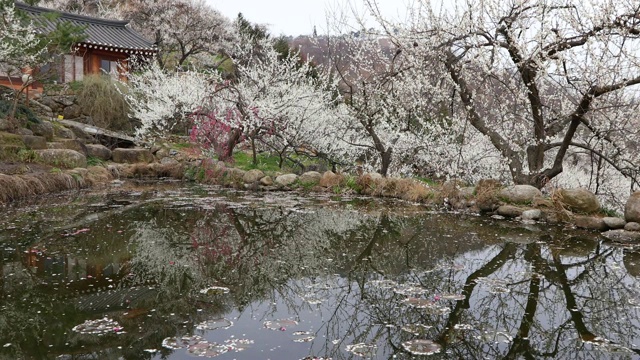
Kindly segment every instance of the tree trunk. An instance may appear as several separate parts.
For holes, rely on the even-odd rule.
[[[227,144],[222,155],[222,157],[220,160],[224,161],[228,160],[232,158],[234,149],[236,145],[240,142],[242,131],[242,130],[237,128],[231,130],[230,133],[229,140],[228,138]]]

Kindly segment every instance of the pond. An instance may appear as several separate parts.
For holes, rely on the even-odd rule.
[[[420,205],[358,197],[308,196],[292,193],[251,193],[169,183],[148,185],[126,183],[105,193],[87,192],[48,197],[3,209],[0,225],[0,359],[190,359],[195,358],[246,359],[634,359],[640,354],[640,253],[633,248],[614,246],[603,241],[597,234],[543,224],[526,224],[477,216],[430,211]]]

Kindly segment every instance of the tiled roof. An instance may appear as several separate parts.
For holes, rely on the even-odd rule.
[[[150,54],[158,50],[154,45],[129,27],[129,21],[110,20],[62,12],[51,9],[28,5],[20,2],[15,2],[15,7],[31,16],[40,27],[39,31],[46,32],[54,30],[56,21],[66,21],[78,26],[84,27],[85,40],[77,45],[83,47],[108,50],[129,53],[143,53]],[[56,20],[51,21],[39,15],[52,12],[61,14]]]

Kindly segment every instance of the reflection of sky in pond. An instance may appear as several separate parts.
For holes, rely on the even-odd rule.
[[[608,246],[591,233],[544,226],[430,212],[414,205],[356,198],[304,198],[292,193],[247,194],[233,191],[224,195],[212,188],[123,192],[37,206],[26,215],[10,208],[0,225],[3,244],[0,295],[0,358],[37,358],[43,353],[68,359],[71,354],[93,354],[99,357],[188,359],[199,353],[222,359],[300,359],[309,356],[351,360],[364,350],[375,352],[375,358],[410,358],[408,351],[430,352],[431,345],[440,350],[427,358],[519,358],[526,354],[557,359],[623,359],[636,357],[640,340],[639,310],[640,286],[629,267],[639,258],[633,250]],[[94,336],[76,331],[106,317],[124,329]]]

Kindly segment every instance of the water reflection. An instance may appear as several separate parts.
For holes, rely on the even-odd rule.
[[[402,358],[581,359],[628,359],[638,357],[640,284],[637,279],[640,257],[635,249],[608,246],[591,233],[436,213],[406,204],[385,204],[364,199],[308,198],[279,194],[220,194],[218,190],[197,188],[119,194],[115,202],[95,197],[100,206],[90,206],[91,201],[36,207],[42,215],[55,208],[57,214],[48,224],[43,215],[31,231],[19,231],[23,220],[18,214],[3,221],[14,225],[0,232],[3,248],[0,281],[0,355],[9,358],[115,359],[188,358],[193,355],[231,359],[374,358]]]

